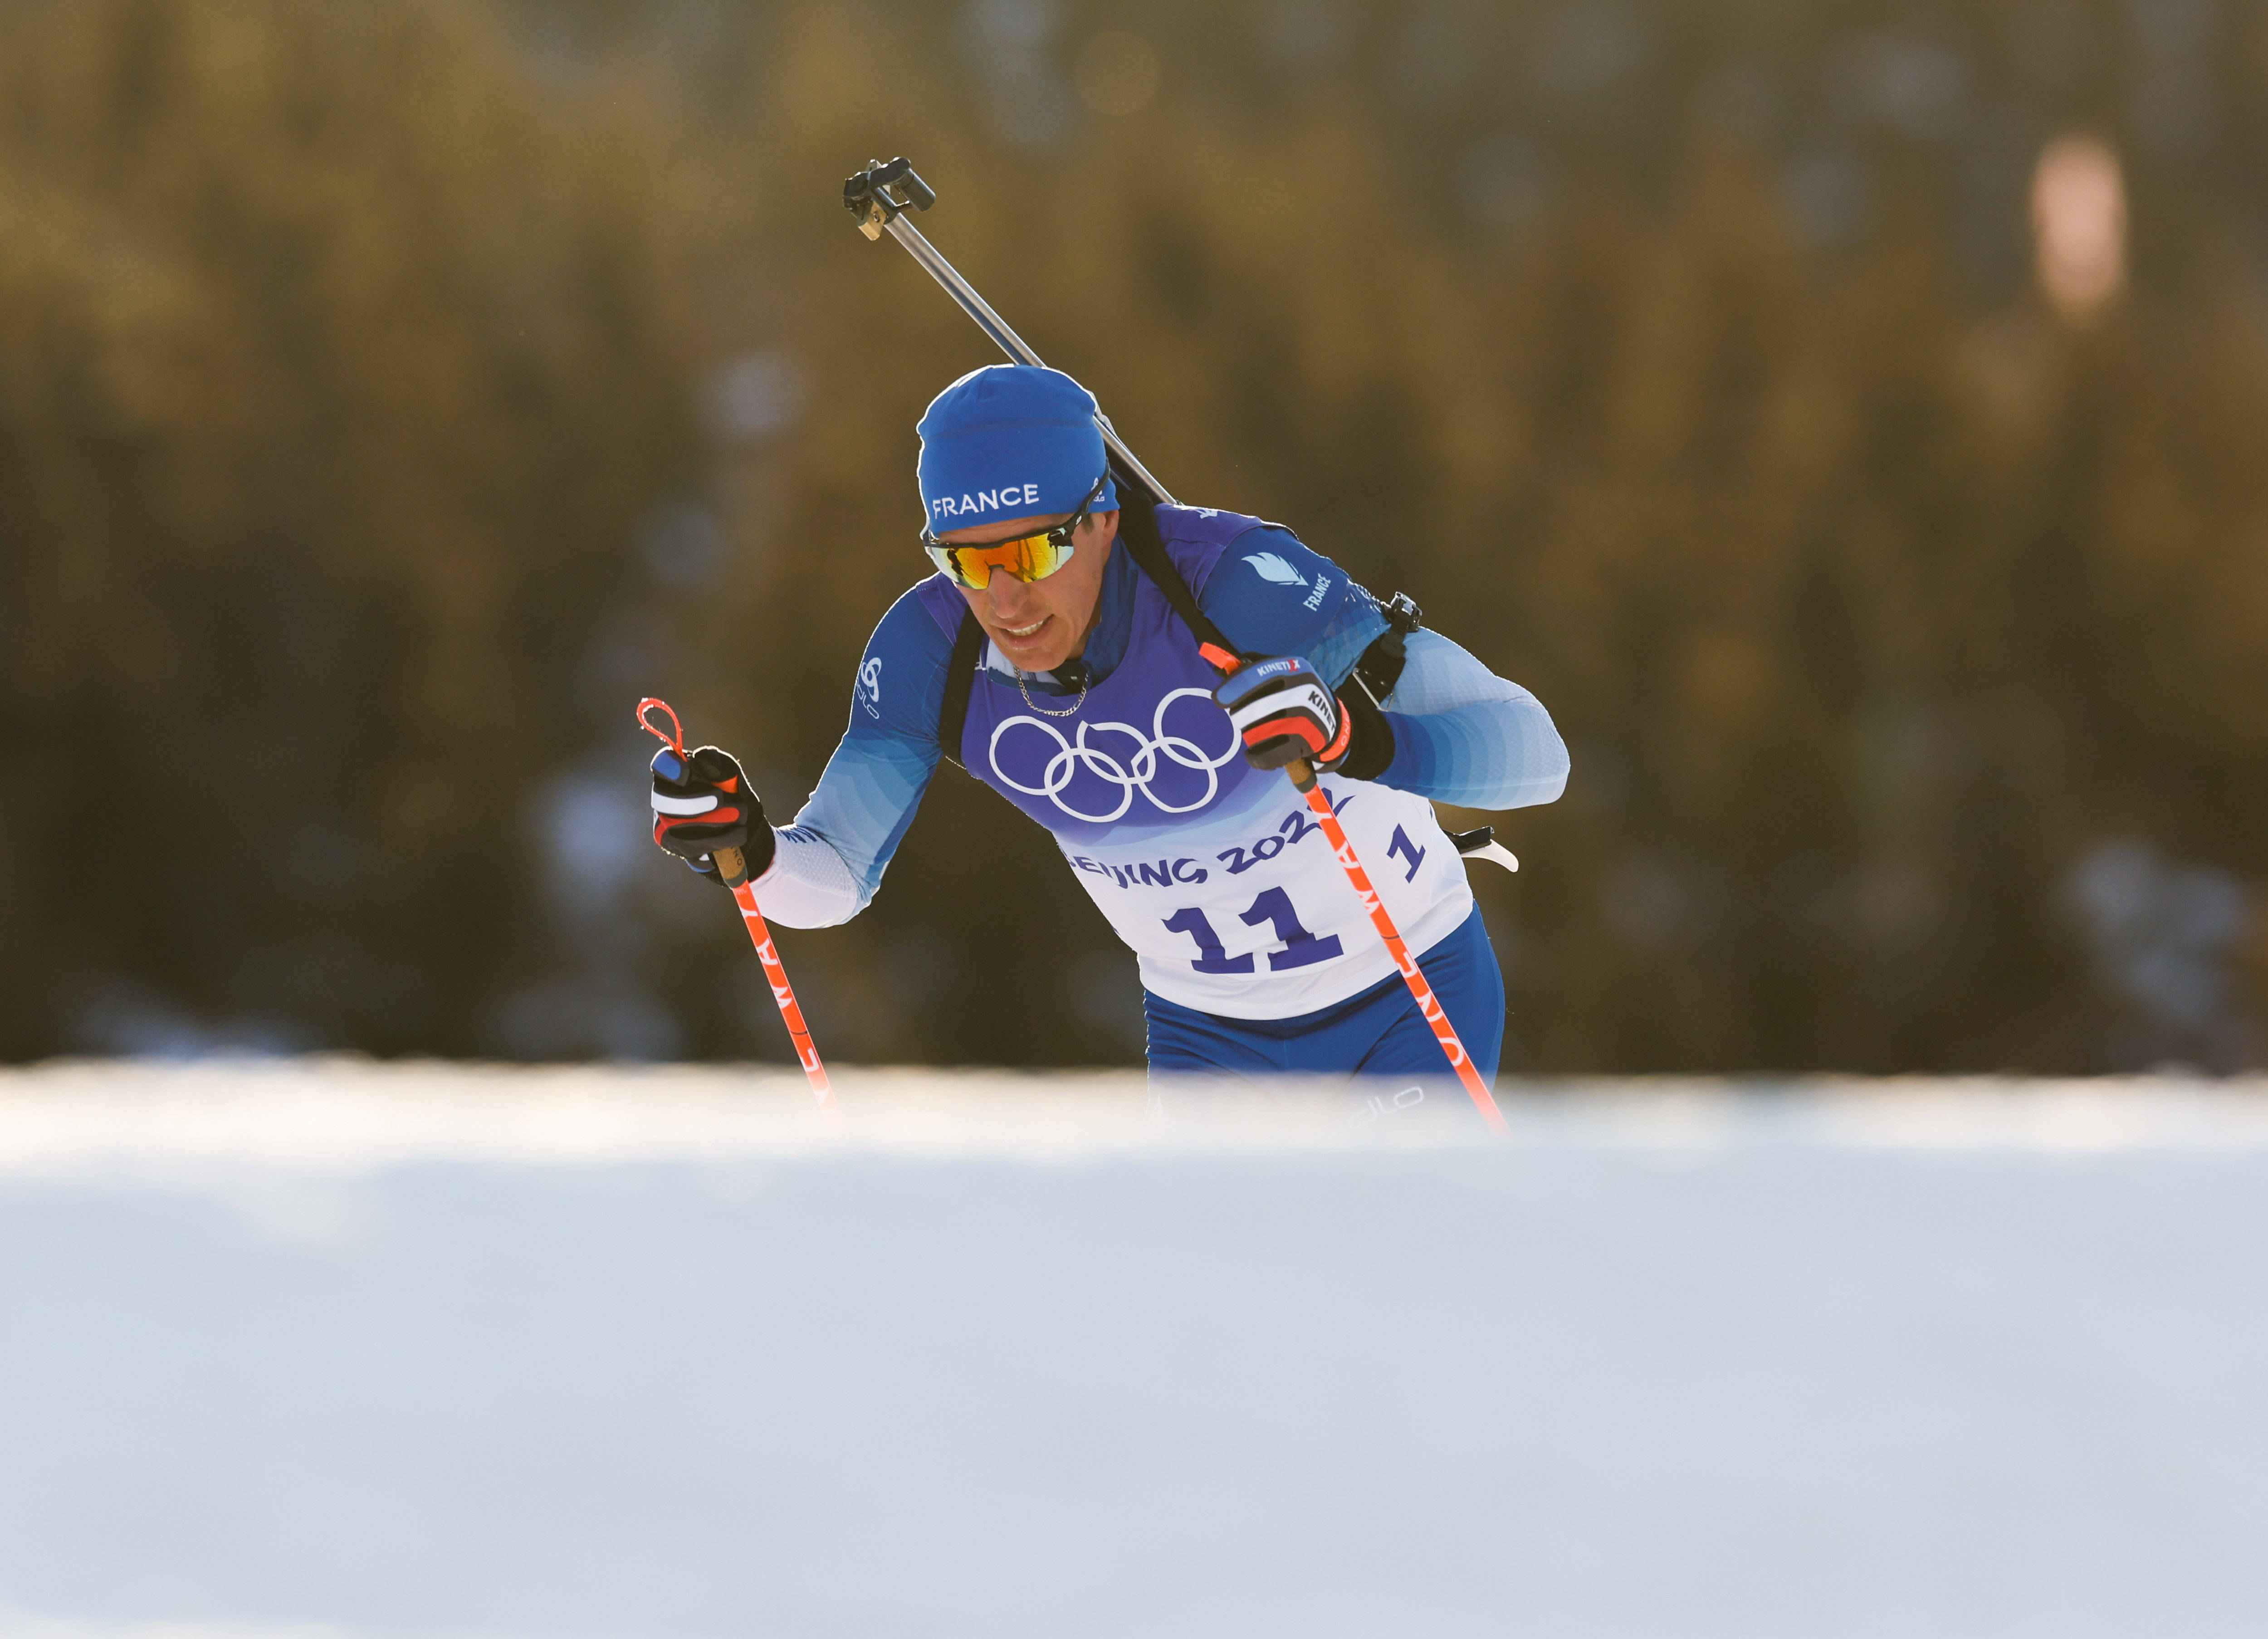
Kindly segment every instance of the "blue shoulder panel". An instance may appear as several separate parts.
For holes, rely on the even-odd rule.
[[[1234,536],[1198,591],[1200,605],[1233,643],[1250,654],[1303,656],[1336,687],[1342,687],[1364,651],[1388,627],[1373,597],[1329,559],[1306,547],[1290,531],[1271,524],[1257,524]]]

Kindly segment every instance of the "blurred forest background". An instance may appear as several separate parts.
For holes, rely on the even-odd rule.
[[[315,1048],[519,1057],[785,1056],[783,1035],[735,917],[646,841],[637,696],[657,693],[749,763],[777,818],[793,815],[840,731],[864,636],[919,575],[914,420],[989,345],[897,248],[858,236],[837,188],[865,160],[908,153],[943,198],[920,225],[1044,354],[1091,385],[1138,451],[1182,498],[1277,518],[1541,695],[1574,750],[1566,799],[1498,822],[1526,869],[1475,876],[1508,973],[1513,1070],[2238,1068],[2268,1054],[2268,9],[2205,0],[1167,0],[377,3],[325,0],[0,0],[0,1055]],[[1135,973],[1041,832],[947,768],[867,915],[781,941],[823,1051],[843,1062],[1138,1062]]]

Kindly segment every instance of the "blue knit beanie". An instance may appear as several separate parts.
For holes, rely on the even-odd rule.
[[[1067,513],[1079,505],[1108,467],[1094,397],[1068,375],[1043,367],[1001,364],[978,369],[956,381],[932,401],[916,429],[922,441],[918,477],[930,530],[941,533],[1016,518]],[[1107,483],[1088,509],[1106,512],[1117,505],[1114,487]]]

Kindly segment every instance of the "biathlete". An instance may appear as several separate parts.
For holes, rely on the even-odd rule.
[[[1248,516],[1118,496],[1089,393],[1061,371],[1007,364],[974,371],[938,396],[918,424],[924,547],[938,571],[898,599],[876,628],[856,673],[848,730],[792,826],[770,827],[737,761],[714,746],[653,760],[654,840],[713,878],[712,849],[740,847],[766,919],[801,929],[843,923],[869,903],[941,759],[948,757],[1042,825],[1139,964],[1152,1073],[1442,1075],[1443,1054],[1313,817],[1281,770],[1296,755],[1312,759],[1353,848],[1483,1074],[1492,1081],[1501,1053],[1506,1003],[1499,970],[1455,846],[1436,821],[1432,802],[1502,810],[1556,800],[1569,772],[1567,750],[1541,703],[1416,620],[1405,599],[1386,606],[1286,529]],[[1263,656],[1297,664],[1230,669]]]

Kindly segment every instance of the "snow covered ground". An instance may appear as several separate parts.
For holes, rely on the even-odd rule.
[[[842,1077],[845,1121],[821,1124],[797,1079],[711,1070],[494,1070],[277,1062],[231,1066],[81,1065],[0,1075],[0,1635],[11,1639],[219,1639],[307,1635],[1413,1635],[1667,1636],[2259,1635],[2268,1617],[2268,1084],[1575,1084],[1520,1090],[1505,1143],[1441,1105],[1351,1125],[1343,1103],[1290,1098],[1147,1117],[1138,1080],[871,1074]]]

